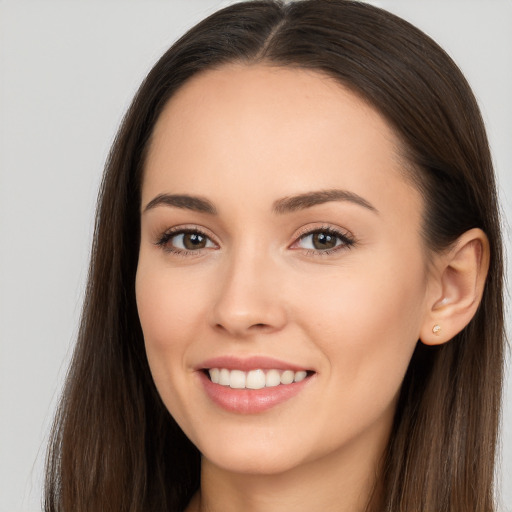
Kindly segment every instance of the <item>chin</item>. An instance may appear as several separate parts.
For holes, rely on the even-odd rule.
[[[301,461],[296,454],[288,453],[283,451],[268,453],[264,451],[243,451],[241,448],[235,449],[220,453],[216,450],[211,453],[203,453],[203,456],[212,464],[228,472],[241,474],[260,475],[275,475],[285,473],[300,465]]]
[[[226,429],[218,428],[219,435],[200,439],[196,444],[206,461],[216,467],[228,472],[249,475],[285,475],[322,461],[327,462],[332,455],[337,459],[340,455],[343,457],[345,443],[352,444],[350,439],[343,440],[339,443],[327,434],[319,437],[313,432],[301,431],[296,424],[290,428],[278,428],[254,431],[253,429]]]

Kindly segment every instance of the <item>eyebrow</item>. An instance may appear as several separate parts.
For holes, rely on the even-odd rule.
[[[201,197],[184,194],[160,194],[149,202],[144,209],[145,212],[158,206],[162,206],[162,205],[186,209],[213,215],[217,215],[217,211],[214,205],[208,200]]]
[[[300,194],[295,196],[285,197],[277,200],[273,203],[272,210],[273,214],[283,214],[309,208],[313,206],[333,201],[346,201],[363,207],[378,214],[378,210],[370,203],[359,195],[349,191],[337,189],[329,189]],[[158,206],[169,206],[214,215],[218,214],[217,210],[213,203],[204,197],[194,196],[186,194],[160,194],[150,201],[143,210],[145,212]]]
[[[320,204],[332,201],[346,201],[356,204],[376,213],[379,211],[370,203],[359,195],[349,191],[337,189],[328,189],[300,194],[295,196],[287,197],[274,201],[272,209],[273,213],[281,214],[304,209]]]

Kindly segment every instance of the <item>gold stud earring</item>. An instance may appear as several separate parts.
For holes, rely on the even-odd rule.
[[[439,335],[439,334],[441,330],[441,326],[437,324],[433,326],[432,331],[435,335]]]

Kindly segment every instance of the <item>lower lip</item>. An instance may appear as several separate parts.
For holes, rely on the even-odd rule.
[[[213,383],[204,372],[198,371],[199,377],[208,397],[217,405],[228,411],[243,414],[254,414],[266,411],[296,396],[310,382],[311,376],[299,382],[254,390],[248,389],[233,389],[229,387]]]

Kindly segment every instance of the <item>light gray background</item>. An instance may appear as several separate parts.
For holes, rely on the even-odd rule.
[[[139,84],[156,59],[185,29],[226,3],[218,0],[73,0],[51,1],[3,0],[0,9],[0,512],[36,511],[41,509],[40,502],[44,454],[49,427],[76,333],[87,269],[96,195],[105,157],[123,114]],[[502,204],[510,225],[512,215],[512,0],[382,0],[373,2],[408,19],[434,37],[458,62],[475,90],[486,121],[499,178]],[[512,384],[508,383],[505,402],[502,455],[502,510],[512,511]],[[509,254],[512,246],[509,227],[505,233]]]

